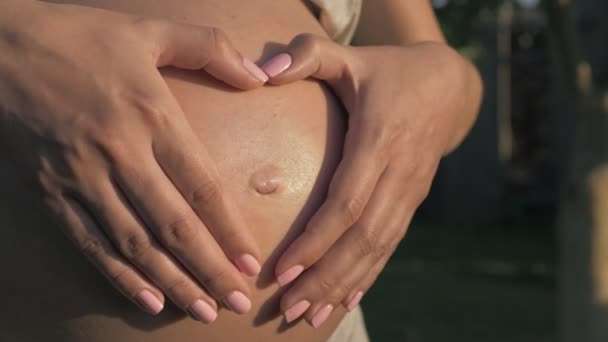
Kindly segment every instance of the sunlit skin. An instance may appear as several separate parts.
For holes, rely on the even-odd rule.
[[[170,65],[193,70],[202,69],[240,89],[261,87],[265,79],[255,76],[263,73],[233,47],[224,33],[212,28],[137,17],[84,7],[49,4],[27,1],[3,1],[0,16],[2,55],[0,63],[2,111],[0,115],[3,154],[16,162],[23,180],[37,183],[41,201],[54,212],[65,232],[122,293],[150,313],[159,313],[166,297],[185,310],[204,307],[207,311],[217,308],[215,299],[231,304],[234,310],[242,313],[248,310],[249,287],[241,274],[255,275],[259,270],[259,250],[243,217],[232,199],[221,191],[222,180],[208,150],[200,142],[175,98],[158,72],[157,67]]]
[[[85,333],[87,341],[107,340],[110,330],[113,340],[195,340],[204,333],[206,340],[232,340],[253,336],[269,341],[287,338],[305,341],[325,340],[345,312],[341,305],[352,310],[372,284],[408,228],[410,218],[427,193],[440,158],[458,145],[475,119],[481,91],[479,77],[472,66],[444,43],[428,1],[366,1],[356,43],[363,45],[396,45],[392,47],[345,48],[328,41],[318,23],[300,1],[239,1],[199,0],[169,1],[69,1],[142,16],[165,17],[187,23],[221,28],[229,39],[228,48],[219,49],[228,62],[209,73],[241,89],[259,88],[266,79],[240,56],[262,63],[280,53],[287,53],[289,64],[269,81],[281,87],[268,86],[246,92],[235,91],[200,71],[162,70],[172,98],[150,71],[138,72],[144,57],[125,69],[119,62],[136,42],[122,39],[136,18],[62,5],[52,12],[70,19],[49,30],[44,20],[33,20],[49,32],[72,32],[71,27],[99,29],[103,44],[84,48],[70,48],[83,33],[74,34],[54,47],[68,52],[78,68],[59,69],[72,76],[107,51],[122,51],[96,64],[111,65],[98,78],[112,90],[121,78],[108,76],[128,74],[144,88],[156,83],[155,94],[180,115],[159,121],[170,126],[146,125],[127,116],[90,122],[113,123],[110,139],[100,142],[132,165],[118,183],[127,192],[128,201],[106,196],[102,188],[77,175],[106,175],[114,159],[88,157],[97,150],[86,147],[67,157],[68,169],[77,176],[72,179],[54,171],[46,189],[50,194],[65,193],[61,187],[82,192],[90,209],[80,211],[78,203],[69,202],[68,233],[78,244],[77,228],[82,225],[109,232],[113,244],[88,254],[125,296],[151,312],[137,297],[144,288],[150,291],[151,301],[172,302],[189,314],[200,299],[214,312],[223,306],[248,315],[241,317],[221,309],[214,323],[206,327],[167,306],[154,321],[117,300],[104,282],[79,261],[73,251],[54,248],[65,244],[56,230],[39,231],[45,219],[22,213],[26,202],[12,199],[2,210],[17,228],[9,240],[27,244],[29,235],[43,236],[51,277],[46,272],[21,274],[23,269],[34,269],[40,256],[32,252],[6,270],[26,282],[8,302],[8,308],[37,308],[26,323],[5,310],[6,319],[15,328],[1,333],[18,338],[28,324],[40,321],[36,334],[77,341]],[[207,234],[189,235],[190,229],[173,230],[173,241],[154,228],[156,222],[179,222],[192,197],[179,195],[190,184],[201,184],[199,173],[221,185],[221,201],[211,198],[185,221],[206,228]],[[147,52],[160,59],[149,63],[199,69],[201,62],[188,59],[186,48],[165,43],[176,36],[149,24],[134,37],[143,41],[157,34]],[[127,228],[144,232],[155,252],[146,260],[126,256],[134,240],[119,243]],[[86,77],[60,90],[63,102],[86,94]],[[146,174],[151,164],[145,162],[145,143],[151,144],[162,169],[155,179]],[[300,320],[287,330],[279,313],[279,302],[287,322],[302,316],[319,330],[315,331]],[[141,149],[117,150],[115,141],[126,137]],[[65,119],[80,137],[87,120]],[[3,248],[7,261],[23,253],[12,244]],[[337,98],[317,82],[297,81],[312,76],[332,86]],[[121,215],[95,203],[128,205]],[[38,290],[42,282],[57,296],[41,298]],[[255,275],[257,261],[263,266],[259,277],[247,279],[246,274]],[[229,304],[235,290],[247,298]],[[282,297],[277,287],[292,282],[292,286]],[[136,101],[137,109],[150,108],[144,98]],[[123,28],[112,40],[110,26]],[[244,254],[252,256],[255,262],[242,262]],[[349,116],[341,112],[337,101],[341,101]],[[168,186],[166,173],[178,189]],[[181,27],[179,33],[200,31]],[[345,118],[349,130],[344,140]],[[18,12],[29,19],[27,9]],[[81,281],[86,287],[72,288]],[[64,304],[69,292],[71,304]],[[16,179],[15,172],[4,178]]]
[[[282,299],[281,307],[287,319],[295,319],[302,315],[315,326],[321,324],[329,312],[341,304],[352,310],[371,286],[406,233],[411,218],[427,194],[441,158],[457,147],[469,130],[478,112],[481,96],[481,81],[475,68],[446,44],[428,1],[365,1],[356,43],[364,46],[344,47],[320,36],[305,34],[294,39],[289,47],[262,68],[271,76],[270,83],[286,84],[292,81],[310,77],[326,81],[339,97],[349,114],[348,127],[342,159],[331,182],[326,200],[307,225],[305,230],[279,259],[276,268],[277,281],[282,285],[294,282]]]
[[[319,329],[314,329],[304,320],[287,326],[279,310],[280,291],[274,276],[275,260],[285,245],[297,235],[324,198],[328,182],[339,159],[345,125],[345,116],[331,92],[316,81],[303,81],[280,87],[268,86],[245,92],[226,86],[201,72],[164,68],[162,74],[199,143],[187,146],[193,150],[203,145],[224,181],[224,190],[234,201],[258,250],[262,271],[258,277],[239,276],[251,301],[250,313],[240,315],[225,309],[221,301],[216,301],[217,317],[213,323],[203,324],[185,313],[193,298],[199,297],[198,287],[169,295],[159,285],[158,292],[165,295],[164,309],[154,317],[119,295],[100,274],[96,272],[60,232],[61,225],[49,225],[48,216],[38,215],[40,204],[39,193],[19,185],[28,174],[2,167],[2,190],[13,195],[1,199],[0,214],[8,231],[0,243],[4,279],[18,279],[18,282],[1,282],[0,290],[11,294],[3,303],[0,318],[4,323],[0,333],[0,340],[14,341],[31,340],[60,341],[200,341],[203,335],[205,341],[247,341],[253,336],[262,341],[325,341],[346,311],[337,312]],[[259,1],[254,4],[235,0],[156,1],[100,1],[82,3],[146,15],[175,17],[190,23],[221,27],[239,52],[253,61],[261,61],[280,51],[294,36],[302,32],[325,34],[320,25],[300,1]],[[142,273],[138,273],[143,281],[154,283]],[[281,17],[281,13],[294,13],[294,18]],[[160,211],[168,204],[159,203],[154,206]],[[142,191],[140,196],[147,198],[151,191]],[[81,58],[93,58],[81,50]],[[204,263],[214,263],[214,258],[205,258]],[[143,173],[146,165],[136,163]],[[153,262],[150,267],[163,265]],[[62,74],[76,74],[71,70]],[[87,171],[94,165],[87,163]]]

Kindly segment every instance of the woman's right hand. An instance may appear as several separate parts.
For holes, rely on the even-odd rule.
[[[121,292],[148,312],[155,314],[162,310],[165,294],[176,304],[203,322],[212,322],[216,316],[218,299],[234,312],[243,313],[250,309],[249,288],[239,271],[252,276],[259,272],[259,253],[249,230],[232,201],[222,189],[222,182],[212,161],[193,133],[180,107],[166,85],[157,68],[167,66],[197,70],[201,69],[239,89],[251,89],[262,85],[268,79],[253,63],[241,57],[219,29],[175,23],[165,20],[142,18],[80,6],[49,4],[27,0],[3,0],[0,9],[0,154],[11,157],[20,173],[41,191],[35,194],[57,215],[65,232],[76,245]]]

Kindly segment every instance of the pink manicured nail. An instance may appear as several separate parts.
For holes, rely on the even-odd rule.
[[[298,277],[303,271],[304,267],[300,265],[297,265],[292,267],[277,277],[277,281],[280,287],[284,286],[288,284]]]
[[[329,304],[318,311],[312,319],[312,323],[313,327],[318,328],[321,324],[325,322],[330,315],[333,310],[333,305]]]
[[[143,290],[135,296],[135,300],[137,301],[139,305],[151,314],[155,315],[162,311],[163,307],[163,303],[155,296],[148,290]]]
[[[348,303],[347,306],[347,310],[350,311],[354,310],[354,308],[358,305],[361,300],[363,296],[363,292],[362,291],[358,291]]]
[[[244,273],[249,276],[255,276],[259,274],[261,267],[258,261],[252,255],[248,254],[244,254],[236,259],[235,262],[240,271]]]
[[[225,305],[232,311],[239,314],[243,314],[248,312],[251,308],[251,302],[242,292],[238,291],[234,291],[227,296],[224,300]]]
[[[268,77],[267,74],[254,63],[250,60],[246,58],[243,58],[243,65],[248,72],[259,80],[264,83],[268,81]]]
[[[277,55],[266,62],[265,62],[261,68],[270,78],[274,77],[278,75],[290,67],[292,63],[292,58],[289,54],[285,53],[280,53],[282,54]]]
[[[192,304],[188,309],[188,310],[193,316],[199,320],[204,323],[210,323],[214,321],[217,317],[217,312],[206,302],[199,299]]]
[[[311,304],[310,302],[306,300],[302,300],[284,312],[284,317],[287,323],[290,323],[298,318],[303,314],[304,314]]]

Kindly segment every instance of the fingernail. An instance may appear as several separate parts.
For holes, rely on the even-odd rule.
[[[298,318],[303,314],[304,314],[311,304],[310,302],[306,300],[302,300],[284,312],[284,317],[287,323],[290,323]]]
[[[261,69],[253,62],[247,58],[243,58],[243,65],[248,72],[259,80],[264,83],[268,81],[268,77],[266,73]]]
[[[148,290],[143,290],[135,296],[135,299],[139,305],[151,314],[155,315],[162,311],[163,307],[163,303],[155,296]]]
[[[217,313],[209,304],[204,301],[199,299],[192,304],[188,309],[189,313],[193,316],[200,321],[204,323],[210,323],[214,321],[217,317]]]
[[[247,312],[251,309],[251,302],[242,292],[238,291],[234,291],[227,296],[224,300],[224,303],[230,310],[239,314],[243,314]]]
[[[327,320],[333,310],[333,305],[329,304],[318,311],[313,318],[311,324],[312,322],[313,327],[317,328]]]
[[[249,276],[255,276],[259,274],[261,267],[259,263],[256,258],[249,254],[245,254],[235,259],[235,262],[240,271],[244,273]]]
[[[354,308],[358,305],[361,300],[363,296],[363,292],[362,291],[358,291],[348,303],[347,306],[347,310],[350,311],[354,310]]]
[[[297,265],[292,267],[277,277],[277,281],[279,285],[280,286],[284,286],[288,284],[298,277],[303,271],[304,267],[300,265]]]
[[[265,62],[261,68],[269,77],[274,77],[278,75],[290,67],[292,63],[292,57],[286,53],[282,53],[278,55]]]

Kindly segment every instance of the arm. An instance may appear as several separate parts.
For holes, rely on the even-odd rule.
[[[360,22],[354,38],[353,44],[363,46],[387,45],[406,46],[426,42],[431,42],[452,49],[447,46],[445,40],[433,11],[430,0],[388,0],[384,1],[364,0]],[[451,114],[457,118],[454,124],[454,132],[446,148],[446,153],[453,151],[462,141],[470,129],[477,116],[482,96],[482,84],[480,76],[475,66],[467,58],[446,51],[447,58],[453,59],[455,63],[450,64],[454,71],[447,74],[454,76],[450,79],[446,79],[447,83],[453,84],[455,88],[460,90],[460,96],[462,100]]]
[[[248,311],[250,304],[243,294],[249,294],[249,286],[234,264],[244,273],[252,275],[259,273],[259,252],[244,221],[232,200],[222,190],[220,178],[212,160],[193,132],[180,107],[157,70],[164,65],[194,70],[202,69],[236,87],[250,89],[261,86],[266,79],[261,71],[237,52],[218,29],[177,23],[168,20],[144,18],[81,6],[51,4],[26,0],[5,0],[0,3],[0,132],[2,155],[13,160],[25,182],[35,185],[36,197],[58,217],[65,233],[119,291],[148,312],[156,315],[163,307],[164,295],[202,321],[209,322],[215,319],[218,298],[238,313]]]
[[[311,76],[326,81],[342,101],[349,114],[349,123],[341,161],[332,179],[326,200],[309,222],[305,231],[294,241],[277,262],[276,272],[279,285],[295,282],[282,298],[282,308],[288,321],[303,315],[315,326],[319,326],[340,302],[349,309],[353,309],[372,284],[406,233],[410,221],[418,207],[427,195],[441,157],[455,148],[463,139],[476,117],[481,96],[481,81],[473,66],[445,43],[427,0],[389,1],[369,1],[365,5],[357,42],[364,46],[346,47],[315,36],[301,35],[295,38],[281,57],[272,59],[263,66],[275,85]]]

